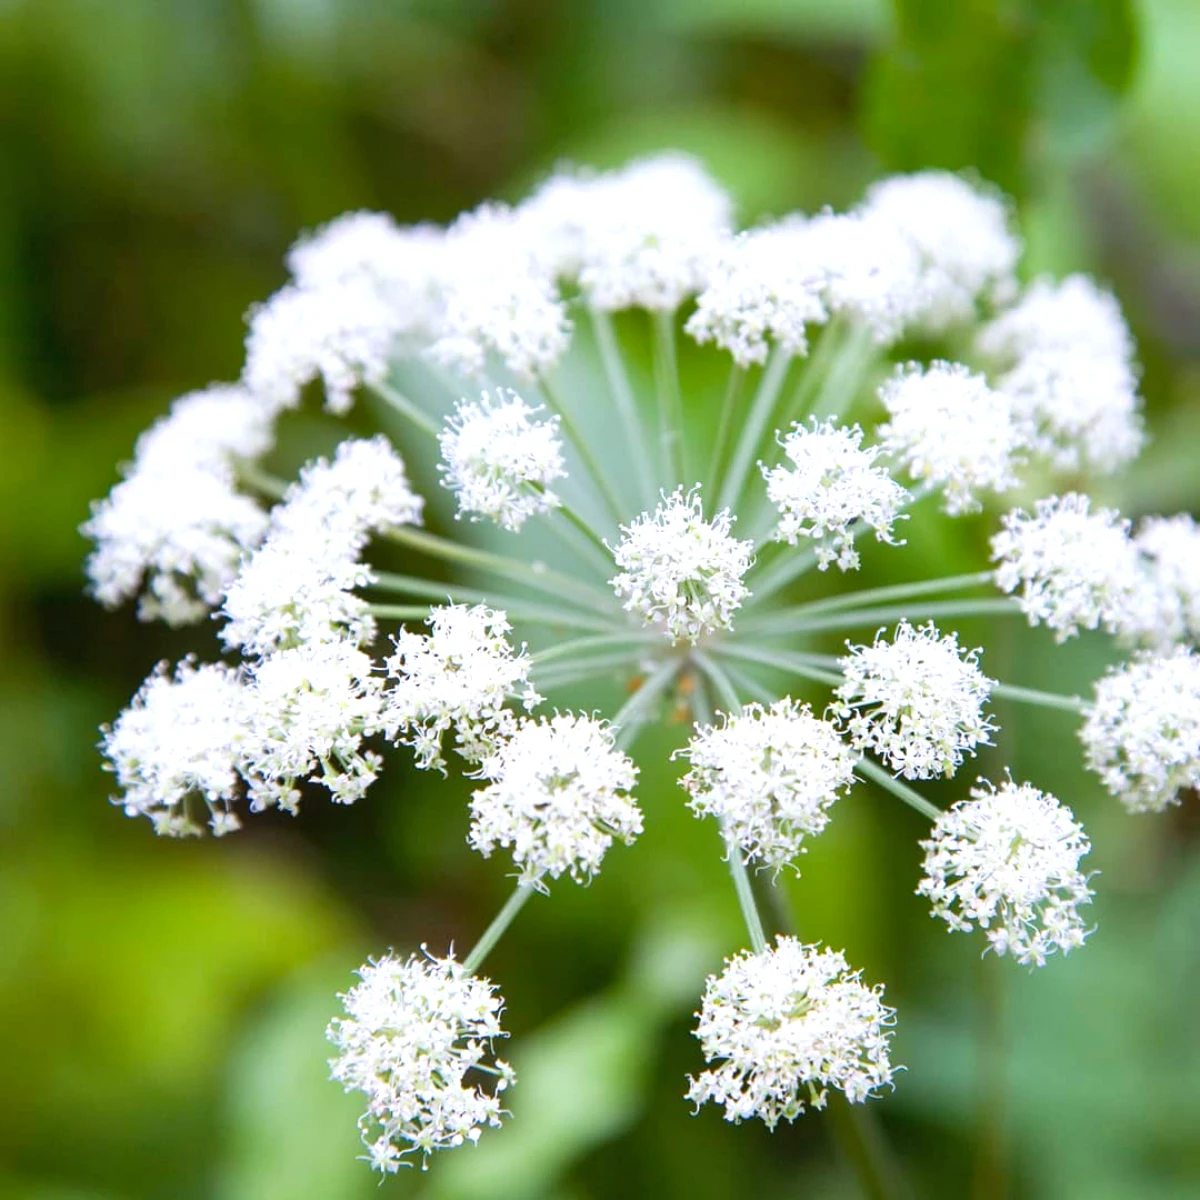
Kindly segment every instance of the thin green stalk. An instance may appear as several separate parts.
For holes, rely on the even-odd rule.
[[[482,966],[484,961],[526,902],[536,889],[531,884],[519,884],[508,900],[463,961],[464,971],[473,974]]]
[[[863,757],[854,768],[857,773],[887,790],[930,820],[935,822],[942,814],[942,810],[927,800],[911,787],[894,777],[867,757]]]
[[[645,434],[610,313],[591,307],[590,314],[602,364],[617,413],[622,423],[627,445],[631,447],[639,483],[643,509],[653,508],[657,493],[653,469],[647,449]]]
[[[848,1159],[866,1196],[871,1200],[901,1200],[910,1194],[892,1154],[884,1139],[874,1115],[864,1104],[851,1104],[840,1091],[834,1090],[826,1109],[838,1144]]]
[[[720,485],[720,476],[733,417],[743,390],[746,378],[746,369],[733,362],[727,380],[708,472],[705,482],[711,494],[717,495]]]
[[[547,515],[552,518],[555,512],[565,518],[578,533],[582,535],[590,549],[589,555],[594,564],[599,565],[603,574],[607,576],[613,566],[612,553],[602,538],[592,527],[572,506],[560,499],[553,511]]]
[[[557,688],[589,680],[612,676],[617,667],[633,667],[640,661],[641,652],[626,651],[556,664],[544,669],[534,668],[533,677],[535,684],[540,688]]]
[[[604,633],[620,628],[614,621],[519,597],[458,585],[387,572],[376,572],[370,588],[429,599],[441,603],[448,601],[472,604],[485,604],[491,608],[502,610],[514,621],[533,622]]]
[[[661,636],[644,630],[629,630],[622,632],[608,633],[591,637],[584,637],[556,644],[532,655],[532,661],[537,664],[542,664],[587,651],[624,646],[634,643],[641,645],[661,644],[662,640]]]
[[[692,650],[691,658],[710,681],[725,707],[726,712],[736,714],[740,712],[742,707],[735,685],[727,672],[716,662],[703,651]]]
[[[951,591],[991,583],[995,577],[992,571],[982,571],[935,579],[847,592],[789,608],[785,611],[795,615],[812,615],[862,607],[884,601],[899,600]]]
[[[845,337],[822,387],[812,414],[820,421],[842,418],[850,409],[875,358],[871,333],[866,326],[860,325],[851,328]]]
[[[715,510],[735,509],[753,464],[754,458],[791,365],[792,354],[777,346],[772,352],[760,381],[759,387],[742,428],[734,453],[729,472],[724,479]]]
[[[541,379],[541,390],[548,406],[559,418],[564,430],[600,493],[614,521],[619,525],[624,517],[623,505],[586,438],[575,422],[569,410],[547,377]]]
[[[422,410],[411,400],[385,382],[370,384],[370,390],[397,412],[419,429],[436,440],[441,432],[437,422]]]
[[[826,376],[829,367],[846,335],[846,325],[843,318],[834,316],[819,337],[805,363],[801,376],[785,408],[780,425],[781,431],[787,431],[806,415],[819,386]],[[772,457],[778,462],[778,453],[773,453]]]
[[[904,620],[912,621],[950,617],[971,617],[1015,615],[1021,611],[1016,601],[1011,599],[974,599],[894,606],[872,607],[808,618],[794,616],[789,608],[755,621],[746,620],[741,631],[762,636],[778,636],[847,630],[870,626],[885,626]]]
[[[238,482],[268,498],[275,500],[283,499],[288,487],[286,482],[260,468],[257,463],[244,459],[237,464],[236,473]]]
[[[713,648],[716,654],[785,670],[834,687],[842,681],[842,675],[824,669],[803,653],[761,648],[728,641]]]
[[[607,616],[613,614],[614,600],[610,594],[542,565],[494,553],[408,527],[396,527],[386,531],[381,535],[399,544],[432,556],[497,574],[559,598],[571,597],[578,603]]]
[[[683,419],[675,339],[675,315],[673,311],[652,311],[654,366],[659,403],[660,447],[665,473],[671,488],[683,482],[684,468]]]
[[[741,691],[751,696],[761,703],[769,705],[779,698],[777,694],[763,684],[742,667],[731,663],[723,663],[725,671]]]
[[[621,749],[629,749],[641,728],[648,719],[649,708],[677,676],[682,664],[678,658],[669,658],[647,677],[639,688],[613,717],[610,723],[612,728],[616,730],[615,742]]]
[[[1068,711],[1078,714],[1087,711],[1089,704],[1078,696],[1069,696],[1001,683],[996,683],[991,690],[992,697]]]
[[[408,621],[423,621],[428,619],[431,606],[423,605],[369,604],[368,609],[369,614],[377,618],[385,620]]]

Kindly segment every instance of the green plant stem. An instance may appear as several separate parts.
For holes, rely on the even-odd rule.
[[[491,608],[503,610],[511,620],[541,623],[591,631],[605,635],[620,628],[615,622],[548,604],[542,604],[522,597],[500,594],[464,586],[388,572],[377,572],[369,588],[417,597],[426,597],[438,603],[449,601],[473,604],[484,604]]]
[[[728,508],[734,511],[743,490],[764,432],[786,378],[792,359],[791,354],[777,346],[769,358],[736,445],[728,474],[724,478],[715,511]]]
[[[660,448],[663,466],[670,488],[684,482],[685,458],[683,440],[683,419],[675,338],[675,311],[652,311],[651,316],[653,331],[654,367],[659,405],[659,426]]]
[[[512,894],[463,961],[465,971],[472,974],[480,968],[488,955],[506,931],[513,920],[536,889],[531,884],[519,884]]]
[[[279,501],[286,493],[288,486],[286,482],[260,468],[257,463],[247,460],[242,460],[237,464],[236,473],[238,482],[268,498]]]
[[[849,411],[876,357],[870,331],[865,325],[851,326],[842,340],[813,410],[813,414],[820,422],[829,419],[839,420]]]
[[[370,390],[395,411],[410,421],[415,427],[436,440],[440,432],[439,424],[407,397],[385,382],[370,384]]]
[[[894,778],[891,774],[868,758],[863,757],[855,767],[856,773],[870,780],[894,795],[930,820],[936,820],[943,814],[941,810],[903,782]]]
[[[649,708],[674,680],[682,666],[681,660],[670,657],[646,678],[639,689],[626,702],[611,720],[611,727],[616,730],[615,743],[622,749],[629,749],[641,728],[647,721]]]
[[[590,548],[592,561],[599,566],[606,577],[613,566],[612,554],[602,538],[583,517],[579,515],[573,507],[560,499],[552,513],[546,514],[552,518],[556,512],[567,520],[583,537]]]
[[[618,415],[622,423],[627,445],[631,448],[640,489],[642,509],[652,508],[657,494],[653,469],[647,449],[644,430],[619,344],[611,314],[595,308],[589,310],[601,362]]]
[[[724,394],[706,482],[711,494],[715,495],[719,493],[721,472],[733,416],[744,388],[746,373],[745,369],[734,362],[731,366]]]
[[[864,1104],[851,1104],[840,1091],[834,1090],[829,1099],[826,1110],[838,1144],[850,1163],[866,1196],[871,1200],[906,1200],[910,1193],[874,1116]]]
[[[737,714],[741,712],[742,706],[735,684],[726,671],[703,651],[693,650],[691,656],[692,660],[709,680],[725,707],[727,713]]]
[[[368,604],[368,612],[374,617],[386,620],[405,621],[423,621],[428,619],[431,607],[427,605]]]
[[[553,664],[553,669],[534,669],[533,680],[538,688],[555,688],[612,675],[615,668],[634,665],[639,661],[640,653],[626,651],[560,664]]]
[[[614,612],[614,599],[610,594],[547,567],[487,551],[408,527],[396,527],[383,532],[383,536],[399,544],[434,557],[490,572],[542,591],[561,599],[569,597],[588,608],[608,616]]]
[[[760,636],[778,636],[848,630],[874,625],[885,626],[904,620],[913,621],[950,617],[971,617],[1017,615],[1021,610],[1015,600],[985,598],[863,608],[814,617],[795,616],[793,610],[784,609],[774,614],[743,623],[742,631]]]
[[[627,646],[632,642],[642,647],[662,643],[661,636],[642,630],[629,630],[622,632],[615,632],[580,638],[556,644],[532,655],[532,661],[536,664],[542,664],[563,658],[569,658],[576,654],[613,647]]]
[[[885,601],[899,600],[952,591],[991,583],[994,577],[990,570],[952,576],[848,592],[799,605],[783,610],[795,616],[814,615],[848,609],[855,609]]]
[[[547,377],[541,379],[541,389],[547,405],[560,419],[563,429],[600,493],[614,521],[619,525],[623,518],[624,512],[622,503],[584,435],[575,422],[569,410]]]
[[[777,695],[741,667],[732,663],[724,663],[723,668],[738,688],[761,703],[769,705],[778,699]]]
[[[1067,696],[998,682],[992,688],[991,695],[997,698],[1068,711],[1079,714],[1087,711],[1089,704],[1078,696]]]
[[[738,659],[792,672],[803,677],[832,686],[839,684],[843,675],[825,670],[823,665],[829,656],[810,656],[801,652],[768,649],[734,642],[726,642],[713,647],[717,655]]]

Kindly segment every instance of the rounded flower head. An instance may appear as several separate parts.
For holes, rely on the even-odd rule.
[[[874,530],[878,541],[895,544],[891,529],[908,494],[876,461],[881,451],[879,447],[861,448],[862,429],[839,427],[831,420],[819,425],[814,418],[811,429],[798,425],[780,441],[793,467],[763,468],[769,498],[781,514],[776,536],[794,546],[801,537],[813,540],[821,571],[834,562],[843,571],[858,568],[860,559],[854,547],[853,526],[860,521]]]
[[[698,487],[685,494],[679,487],[669,497],[665,495],[653,514],[644,513],[622,529],[624,537],[613,553],[621,572],[610,581],[625,609],[638,615],[647,625],[661,624],[672,641],[696,641],[704,634],[731,627],[733,615],[749,592],[742,580],[752,563],[753,542],[736,540],[731,534],[733,519],[725,509],[710,522],[705,521]]]
[[[791,355],[807,353],[807,324],[825,321],[827,314],[821,294],[822,275],[796,255],[794,225],[782,224],[744,233],[724,245],[684,329],[699,343],[713,342],[730,353],[737,364],[743,368],[766,361],[770,341]]]
[[[1017,509],[1005,515],[1002,530],[992,538],[992,558],[997,561],[996,585],[1009,594],[1021,588],[1019,603],[1031,624],[1044,624],[1054,631],[1060,643],[1083,628],[1094,629],[1102,625],[1111,632],[1123,628],[1138,597],[1139,567],[1137,552],[1128,534],[1129,526],[1113,509],[1099,509],[1093,513],[1087,496],[1072,493],[1038,500],[1033,517]]]
[[[958,802],[936,820],[931,837],[920,844],[925,851],[924,874],[916,892],[931,899],[933,915],[944,918],[951,930],[968,931],[976,926],[986,932],[990,948],[1000,955],[1010,955],[1022,964],[1041,966],[1056,949],[1065,953],[1082,944],[1087,933],[1077,908],[1093,895],[1078,865],[1091,846],[1070,812],[1053,797],[1028,784],[1015,784],[1009,779],[997,789],[986,783],[971,790],[971,800]]]
[[[402,629],[395,638],[395,653],[384,662],[389,676],[398,682],[386,692],[383,725],[387,737],[402,740],[414,749],[418,768],[446,770],[441,743],[444,732],[454,729],[460,754],[476,763],[495,750],[502,735],[511,731],[516,716],[504,706],[508,697],[517,696],[528,710],[542,700],[528,680],[531,662],[523,646],[516,652],[507,637],[511,629],[505,613],[482,606],[451,605],[431,608],[428,622],[431,633],[424,635]]]
[[[1170,517],[1149,517],[1140,523],[1134,542],[1141,565],[1141,580],[1134,606],[1122,622],[1121,633],[1142,644],[1164,649],[1178,642],[1200,640],[1200,525],[1187,513]]]
[[[197,666],[189,660],[180,663],[172,677],[162,662],[112,726],[104,730],[102,750],[123,794],[115,799],[129,816],[145,815],[152,820],[156,834],[175,836],[199,834],[203,830],[188,805],[194,798],[207,807],[211,828],[217,836],[238,829],[240,822],[230,809],[239,785],[238,771],[244,727],[245,689],[237,673],[222,664]]]
[[[979,508],[979,491],[1006,492],[1018,483],[1013,469],[1023,449],[1023,440],[1009,397],[990,388],[982,376],[972,374],[961,365],[937,361],[926,370],[914,363],[902,369],[880,389],[880,397],[891,419],[877,430],[885,450],[906,466],[913,478],[945,487],[945,511],[956,515]]]
[[[751,703],[738,716],[724,716],[722,725],[698,728],[684,752],[692,767],[680,782],[691,795],[690,806],[698,817],[716,816],[727,837],[738,844],[748,859],[779,869],[804,851],[803,838],[819,834],[829,822],[828,810],[839,796],[850,789],[857,756],[845,745],[833,725],[814,716],[808,706],[784,697],[767,708]]]
[[[1179,647],[1169,654],[1159,656],[1143,655],[1107,673],[1095,686],[1095,696],[1080,733],[1088,767],[1097,772],[1108,791],[1117,797],[1130,812],[1157,812],[1179,802],[1179,790],[1200,788],[1200,655],[1191,648]]]
[[[967,753],[973,754],[978,744],[987,744],[995,727],[982,710],[993,684],[977,667],[980,650],[960,651],[956,633],[942,636],[931,622],[917,629],[903,621],[896,627],[893,641],[885,641],[881,629],[873,645],[850,646],[851,653],[839,661],[845,677],[835,691],[834,713],[844,721],[852,743],[860,750],[874,752],[907,780],[953,775]]]
[[[594,718],[566,713],[545,720],[523,720],[514,733],[483,761],[479,775],[490,782],[472,796],[470,844],[487,858],[496,846],[511,847],[522,882],[545,889],[544,877],[557,878],[567,872],[578,882],[588,881],[599,869],[603,857],[616,838],[629,845],[642,831],[642,815],[629,793],[636,781],[637,769],[627,755],[615,748],[609,727]]]
[[[358,971],[361,981],[341,997],[346,1015],[331,1022],[326,1035],[339,1054],[330,1064],[333,1078],[348,1091],[362,1091],[368,1107],[358,1123],[371,1166],[383,1173],[396,1173],[407,1154],[419,1152],[427,1158],[431,1152],[477,1141],[484,1127],[499,1127],[502,1114],[500,1095],[516,1078],[508,1064],[492,1057],[493,1040],[507,1036],[500,1024],[503,1001],[490,981],[470,975],[452,957],[412,956],[405,961],[391,955],[369,962]],[[483,1089],[479,1082],[490,1075],[495,1079],[493,1094]]]
[[[556,417],[543,421],[530,420],[536,412],[513,391],[498,390],[494,398],[485,390],[478,401],[461,401],[439,437],[443,461],[440,467],[444,486],[457,493],[458,516],[489,517],[506,530],[517,531],[530,516],[553,509],[560,501],[547,485],[566,475]]]
[[[772,1130],[781,1118],[792,1121],[807,1107],[824,1108],[829,1087],[841,1090],[850,1102],[863,1102],[883,1086],[891,1084],[894,1071],[889,1058],[890,1028],[896,1013],[882,1002],[882,987],[866,988],[859,972],[851,972],[843,954],[780,935],[774,945],[757,954],[745,951],[727,960],[723,974],[708,978],[696,1032],[707,1061],[721,1064],[690,1080],[687,1098],[698,1106],[708,1101],[724,1105],[726,1120],[736,1123],[757,1116]]]

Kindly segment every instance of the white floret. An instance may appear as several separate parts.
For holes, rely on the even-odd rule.
[[[1130,662],[1110,670],[1095,686],[1095,695],[1080,733],[1088,767],[1098,773],[1106,789],[1120,800],[1130,813],[1159,812],[1179,802],[1179,791],[1200,788],[1200,657],[1194,649],[1182,646],[1165,655],[1139,655]]]
[[[623,538],[613,553],[621,572],[610,581],[624,608],[640,617],[647,625],[661,625],[671,641],[696,641],[703,635],[732,625],[733,615],[749,592],[742,579],[753,563],[753,542],[736,540],[730,532],[734,518],[724,509],[711,522],[705,521],[698,487],[685,494],[679,487],[669,496],[664,495],[654,513],[644,513],[622,528]]]
[[[1140,576],[1136,600],[1122,624],[1121,633],[1130,640],[1152,647],[1164,649],[1178,642],[1200,640],[1200,527],[1189,514],[1178,514],[1172,517],[1148,517],[1139,524],[1134,543],[1139,558]]]
[[[418,768],[445,770],[442,743],[443,735],[453,729],[459,753],[476,764],[498,748],[501,738],[515,728],[515,714],[505,706],[508,698],[516,698],[528,712],[542,699],[528,680],[532,663],[523,645],[516,651],[508,639],[511,628],[504,612],[482,606],[450,605],[431,608],[427,622],[431,632],[422,635],[403,629],[395,636],[395,653],[385,660],[388,676],[397,682],[386,692],[382,724],[387,737],[413,747]]]
[[[936,820],[931,837],[920,844],[925,851],[924,874],[916,892],[931,899],[933,915],[944,919],[951,930],[968,931],[976,927],[986,932],[989,948],[999,955],[1010,955],[1023,965],[1042,966],[1053,951],[1067,952],[1083,944],[1087,930],[1077,908],[1093,895],[1078,864],[1091,845],[1069,810],[1050,795],[1028,784],[1014,784],[1010,778],[997,789],[987,782],[971,790],[971,800],[958,802]]]
[[[839,1089],[851,1103],[861,1103],[893,1081],[889,1044],[896,1011],[882,1002],[882,984],[870,989],[861,982],[861,972],[851,971],[843,954],[780,935],[775,945],[755,954],[745,950],[729,959],[721,976],[709,975],[696,1030],[707,1062],[720,1064],[690,1080],[687,1098],[697,1106],[709,1101],[723,1106],[726,1120],[735,1123],[758,1117],[772,1130],[781,1118],[791,1122],[805,1111],[806,1103],[819,1110],[826,1106],[828,1089]]]
[[[850,654],[839,661],[845,678],[837,688],[832,710],[844,724],[853,745],[862,752],[876,752],[898,774],[909,780],[953,775],[967,754],[975,755],[977,745],[988,744],[995,727],[982,710],[994,683],[978,669],[979,650],[961,651],[955,633],[942,636],[931,622],[917,629],[902,620],[889,643],[880,630],[873,645],[850,646]]]
[[[944,510],[954,515],[979,509],[979,492],[1003,493],[1017,485],[1015,470],[1025,448],[1023,432],[1008,396],[989,387],[985,379],[961,365],[935,361],[927,370],[914,363],[902,368],[879,390],[890,419],[877,430],[884,449],[906,467],[914,479],[944,487]]]
[[[823,276],[796,253],[794,225],[781,224],[744,233],[722,245],[684,330],[702,345],[710,341],[730,353],[736,363],[744,368],[765,362],[771,344],[794,356],[807,353],[807,325],[826,321],[827,313],[822,297]]]
[[[483,761],[478,775],[489,782],[472,796],[469,844],[487,858],[496,847],[510,847],[522,882],[546,891],[545,879],[569,873],[576,882],[587,882],[598,872],[603,857],[616,839],[630,845],[642,831],[642,815],[631,794],[638,771],[627,755],[615,748],[610,728],[595,718],[566,713],[539,720],[526,719]]]
[[[504,1002],[490,981],[469,974],[451,955],[441,960],[423,951],[404,961],[390,954],[367,963],[358,971],[361,981],[340,997],[346,1015],[331,1022],[325,1034],[339,1054],[330,1064],[333,1078],[347,1090],[363,1092],[368,1105],[358,1124],[371,1167],[387,1175],[406,1164],[403,1155],[420,1152],[425,1162],[431,1152],[476,1142],[485,1127],[499,1127],[503,1113],[499,1095],[516,1080],[511,1067],[493,1055],[493,1041],[507,1036],[500,1023]],[[481,1077],[495,1079],[490,1093],[481,1086]]]
[[[529,517],[553,510],[560,502],[548,485],[566,475],[556,417],[541,421],[533,419],[540,410],[530,407],[516,392],[500,388],[494,396],[485,390],[478,401],[461,400],[439,436],[443,485],[457,494],[459,517],[489,518],[508,531],[518,531]]]
[[[892,479],[885,468],[875,465],[882,449],[878,446],[863,448],[861,427],[840,427],[831,419],[819,425],[814,417],[811,429],[797,425],[779,441],[792,466],[762,467],[769,497],[781,515],[775,536],[794,546],[800,538],[812,539],[821,571],[834,563],[842,571],[857,569],[860,559],[854,547],[855,526],[860,522],[873,530],[878,541],[896,545],[892,530],[909,493]]]
[[[221,664],[200,665],[185,659],[171,675],[161,662],[114,724],[104,730],[103,746],[107,769],[113,771],[122,794],[113,798],[129,816],[147,815],[158,834],[174,836],[202,833],[193,802],[207,806],[209,823],[217,836],[240,828],[231,806],[237,795],[246,710],[245,687],[238,673]]]
[[[999,563],[995,575],[997,587],[1008,594],[1021,589],[1019,603],[1031,624],[1044,624],[1054,631],[1060,643],[1081,630],[1102,626],[1113,633],[1124,627],[1138,599],[1139,567],[1137,552],[1129,536],[1129,524],[1110,508],[1091,511],[1089,497],[1073,493],[1038,500],[1033,517],[1018,509],[1004,515],[1002,530],[992,538],[992,558]]]
[[[682,753],[692,765],[680,784],[690,793],[690,808],[699,817],[712,816],[718,820],[726,837],[742,849],[747,859],[778,870],[805,851],[804,839],[817,836],[828,824],[830,807],[853,784],[853,769],[858,757],[842,740],[833,724],[815,717],[808,706],[783,697],[768,708],[752,703],[736,716],[723,715],[722,725],[699,727]]]

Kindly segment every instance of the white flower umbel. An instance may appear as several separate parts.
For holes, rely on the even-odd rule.
[[[631,795],[638,769],[626,755],[614,747],[611,729],[596,718],[562,713],[547,719],[524,719],[510,737],[485,758],[478,774],[489,783],[474,793],[470,803],[472,818],[469,843],[487,858],[496,847],[510,847],[522,882],[546,891],[545,877],[556,878],[567,872],[576,882],[587,882],[599,870],[602,859],[616,839],[630,845],[642,831],[642,815]]]
[[[501,1125],[501,1093],[516,1080],[509,1064],[493,1057],[493,1041],[507,1036],[500,1023],[504,1002],[490,981],[470,975],[452,956],[440,959],[424,953],[402,960],[390,954],[369,962],[358,971],[361,981],[340,997],[346,1015],[331,1022],[326,1035],[339,1054],[330,1064],[333,1078],[348,1091],[362,1091],[368,1102],[359,1126],[372,1168],[390,1174],[406,1164],[403,1155],[420,1152],[425,1162],[431,1152],[477,1141],[484,1127]],[[494,1080],[490,1091],[481,1086],[488,1077]]]
[[[971,790],[971,800],[956,803],[936,820],[931,837],[920,844],[925,851],[924,874],[916,893],[931,899],[933,915],[944,919],[951,930],[969,931],[976,926],[986,932],[990,948],[999,955],[1009,955],[1024,965],[1042,966],[1055,950],[1065,953],[1083,944],[1087,931],[1077,908],[1092,899],[1086,876],[1079,869],[1079,862],[1091,845],[1070,811],[1051,796],[1028,784],[1014,784],[1010,778],[997,789],[987,782]]]
[[[171,676],[162,662],[110,729],[104,728],[103,748],[107,768],[114,773],[122,794],[114,799],[129,816],[149,816],[157,833],[176,837],[203,832],[190,805],[193,800],[207,807],[210,827],[217,836],[240,828],[231,806],[239,787],[239,767],[245,720],[245,688],[237,672],[221,664],[197,666],[185,659]]]
[[[700,344],[712,342],[728,352],[741,368],[765,362],[771,343],[792,355],[807,353],[807,325],[824,321],[828,315],[822,297],[823,274],[795,254],[795,226],[784,224],[744,233],[724,245],[684,329]]]
[[[271,531],[264,545],[248,559],[226,593],[222,611],[227,621],[221,635],[227,645],[260,655],[296,645],[343,640],[365,643],[373,637],[375,626],[365,601],[352,590],[370,584],[374,572],[358,558],[372,532],[420,522],[424,502],[412,492],[401,460],[384,437],[342,442],[332,463],[321,459],[307,467],[271,516]]]
[[[371,658],[348,642],[309,643],[268,656],[250,668],[246,705],[248,716],[243,765],[252,812],[277,807],[294,814],[301,798],[300,783],[310,779],[326,788],[335,803],[350,804],[361,798],[378,773],[381,762],[379,755],[362,747],[363,739],[379,730],[382,681],[373,675]]]
[[[922,286],[927,294],[927,309],[920,322],[934,332],[975,317],[978,300],[1007,299],[1015,290],[1014,271],[1022,246],[1009,230],[1007,206],[999,196],[986,194],[957,176],[939,170],[890,177],[870,187],[860,211],[873,219],[890,225],[914,247],[922,266]]]
[[[339,415],[351,409],[357,386],[379,384],[386,378],[393,347],[404,324],[368,279],[353,278],[318,288],[286,286],[250,313],[243,384],[275,412],[297,406],[304,386],[319,378],[323,381],[326,407]]]
[[[1136,456],[1144,442],[1132,338],[1115,298],[1084,275],[1073,275],[1062,281],[1039,280],[1032,285],[1018,303],[979,332],[977,346],[984,355],[1006,370],[997,385],[1014,398],[1019,418],[1027,425],[1033,448],[1062,470],[1076,470],[1082,466],[1109,472]]]
[[[1074,493],[1037,500],[1033,517],[1018,509],[1004,515],[1002,530],[991,538],[992,556],[997,563],[996,585],[1007,594],[1021,589],[1019,603],[1031,624],[1046,624],[1060,642],[1076,634],[1080,628],[1094,629],[1102,625],[1111,632],[1123,627],[1137,598],[1139,567],[1137,552],[1129,536],[1129,525],[1116,511],[1102,508],[1092,512],[1089,497]]]
[[[724,1106],[726,1120],[737,1123],[757,1116],[772,1130],[781,1118],[792,1121],[810,1106],[824,1109],[829,1087],[842,1091],[850,1102],[861,1103],[893,1080],[889,1042],[896,1012],[882,1002],[882,985],[870,989],[861,982],[861,972],[851,971],[843,954],[780,935],[774,945],[757,954],[745,951],[729,959],[721,976],[709,975],[696,1031],[707,1062],[721,1064],[691,1079],[687,1098],[697,1106],[710,1101]]]
[[[662,499],[654,513],[644,513],[622,529],[623,538],[613,553],[621,572],[610,581],[625,609],[641,618],[648,625],[661,625],[672,642],[697,641],[702,635],[731,627],[733,615],[749,592],[742,579],[753,562],[753,542],[735,539],[730,533],[734,518],[724,509],[711,522],[705,521],[698,486],[685,494],[681,487]]]
[[[1190,647],[1176,647],[1170,654],[1155,656],[1144,654],[1108,672],[1096,685],[1094,698],[1080,732],[1088,767],[1098,773],[1104,785],[1131,813],[1157,812],[1179,802],[1180,790],[1200,788],[1200,655]]]
[[[880,630],[873,645],[849,646],[851,653],[839,661],[845,678],[835,690],[834,714],[844,723],[852,743],[861,751],[877,753],[896,773],[909,780],[953,775],[967,754],[974,754],[978,744],[988,744],[995,727],[982,710],[994,683],[978,669],[979,649],[961,651],[955,633],[942,636],[931,622],[917,629],[901,620],[890,642]]]
[[[512,731],[516,716],[504,706],[510,697],[517,698],[527,711],[542,700],[529,681],[531,662],[523,646],[516,652],[507,637],[511,629],[505,613],[484,606],[449,605],[432,608],[427,621],[431,633],[423,635],[402,629],[395,638],[395,653],[385,660],[388,675],[397,682],[386,691],[382,724],[389,739],[402,741],[414,749],[418,768],[446,770],[441,741],[445,733],[453,729],[460,754],[475,763],[497,749],[501,735]]]
[[[839,426],[831,419],[819,425],[814,417],[811,429],[796,425],[780,442],[792,466],[762,467],[769,498],[781,514],[776,536],[794,546],[800,538],[812,539],[821,571],[834,562],[842,572],[858,568],[860,559],[854,547],[854,525],[859,521],[874,530],[877,541],[895,544],[891,529],[909,493],[876,463],[881,447],[862,448],[862,430],[857,425],[849,428]]]
[[[270,414],[241,387],[216,386],[176,399],[168,415],[139,437],[133,462],[107,498],[94,504],[91,518],[80,531],[96,543],[86,565],[94,596],[109,608],[139,595],[139,617],[179,625],[199,620],[217,603],[243,558],[265,535],[269,519],[257,503],[236,490],[236,464],[254,459],[270,448],[272,438]]]
[[[1148,517],[1140,523],[1134,541],[1141,567],[1141,580],[1135,604],[1122,623],[1122,633],[1133,640],[1152,647],[1164,649],[1177,642],[1200,640],[1200,527],[1188,513],[1171,517]]]
[[[960,364],[935,362],[927,369],[914,363],[902,368],[879,390],[890,419],[877,431],[885,449],[906,467],[914,479],[944,486],[944,508],[954,515],[979,509],[979,491],[1003,493],[1018,483],[1014,470],[1025,446],[1009,397],[989,387],[985,379]]]
[[[784,697],[767,708],[753,702],[736,716],[723,715],[722,725],[699,727],[682,753],[692,765],[680,784],[691,794],[690,806],[697,817],[715,816],[726,835],[740,846],[748,859],[778,870],[805,851],[804,838],[818,835],[828,823],[830,806],[852,786],[857,756],[842,740],[833,724],[814,717],[809,706]]]
[[[459,517],[490,518],[507,531],[518,531],[529,517],[551,510],[561,502],[548,485],[566,475],[556,416],[540,421],[532,419],[540,409],[531,408],[515,391],[499,389],[494,396],[485,390],[478,401],[461,400],[439,436],[443,461],[440,467],[444,485],[457,495]]]

